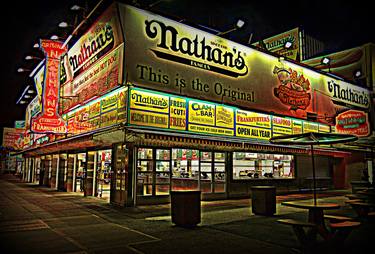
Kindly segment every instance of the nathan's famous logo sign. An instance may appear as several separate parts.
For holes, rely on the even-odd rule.
[[[147,109],[149,110],[150,108],[154,109],[152,110],[157,112],[168,113],[169,105],[169,99],[167,96],[163,96],[159,94],[156,94],[144,92],[137,92],[136,90],[132,90],[131,93],[131,106],[132,108],[143,109]]]
[[[111,7],[107,9],[97,21],[93,25],[72,47],[67,54],[62,57],[61,72],[61,85],[72,80],[91,66],[106,54],[122,42],[122,39],[119,33],[118,17],[117,10],[113,4]]]
[[[369,128],[368,117],[367,113],[361,111],[353,110],[349,110],[345,112],[340,114],[336,117],[336,131],[340,133],[352,134],[358,136],[368,136],[369,134]]]
[[[110,24],[104,24],[103,26],[99,27],[93,37],[88,37],[86,40],[82,41],[79,52],[76,53],[69,56],[69,63],[75,76],[79,73],[78,69],[84,66],[84,64],[89,61],[93,55],[97,59],[113,48],[114,38],[113,34],[113,30]]]
[[[160,21],[156,20],[145,20],[145,32],[148,38],[153,39],[158,39],[157,49],[150,49],[158,58],[183,64],[188,65],[235,78],[246,75],[249,71],[241,52],[234,47],[231,51],[226,45],[221,45],[216,42],[210,41],[206,41],[206,37],[200,37],[197,33],[193,39],[181,35],[177,29],[170,25],[167,25]]]
[[[253,45],[258,47],[263,48],[271,52],[274,52],[278,54],[295,60],[299,60],[299,44],[298,40],[299,36],[299,30],[300,29],[296,28],[289,31],[262,40],[253,44]],[[291,45],[290,47],[286,48],[286,43],[290,43]]]
[[[369,91],[363,88],[358,87],[350,86],[349,85],[344,83],[340,83],[337,81],[332,80],[327,82],[328,88],[329,93],[330,93],[333,100],[338,101],[343,103],[357,106],[363,108],[368,108],[370,103],[369,96]]]
[[[66,52],[67,48],[60,42],[55,41],[51,40],[41,40],[40,45],[46,56],[46,61],[44,75],[43,100],[42,106],[42,110],[41,114],[34,119],[32,119],[31,130],[36,133],[66,133],[66,124],[58,112],[59,84],[59,72],[60,56]]]
[[[273,72],[278,78],[279,82],[279,86],[276,88],[274,88],[274,95],[284,104],[290,106],[289,110],[293,110],[295,111],[299,109],[304,110],[309,106],[311,100],[311,96],[310,91],[311,89],[309,80],[302,75],[298,75],[298,73],[291,69],[287,70],[283,68],[280,68],[275,66]]]

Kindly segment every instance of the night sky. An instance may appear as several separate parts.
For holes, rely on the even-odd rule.
[[[328,53],[362,45],[368,42],[375,42],[375,29],[369,25],[373,23],[374,10],[369,5],[369,1],[302,1],[258,1],[226,1],[218,0],[214,1],[194,0],[172,0],[160,2],[151,9],[165,13],[173,17],[180,18],[223,31],[230,29],[239,16],[247,22],[244,28],[230,34],[230,38],[237,42],[246,44],[251,33],[253,33],[253,42],[298,27],[302,27],[306,33],[324,42]],[[23,58],[28,55],[41,56],[41,52],[32,47],[40,38],[48,38],[54,33],[61,35],[65,32],[57,26],[60,21],[66,20],[72,22],[76,13],[69,9],[74,4],[85,6],[85,0],[70,0],[50,1],[34,0],[32,1],[10,1],[0,16],[2,28],[1,38],[2,60],[1,65],[0,100],[1,106],[0,127],[13,127],[14,120],[24,120],[25,105],[16,105],[17,100],[26,86],[33,83],[26,73],[17,73],[17,68],[22,67],[32,69],[38,62],[34,60],[28,61]],[[139,0],[140,4],[144,6],[157,1]],[[99,0],[87,0],[88,5],[93,7]]]

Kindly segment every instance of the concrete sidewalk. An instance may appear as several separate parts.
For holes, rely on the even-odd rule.
[[[194,229],[188,229],[175,226],[170,222],[170,205],[154,205],[131,208],[114,207],[97,198],[85,198],[75,193],[58,192],[31,184],[23,183],[13,176],[9,175],[0,175],[0,253],[145,253],[280,253],[300,253],[300,246],[291,227],[279,224],[275,221],[280,218],[292,218],[307,220],[307,212],[303,210],[281,206],[280,201],[310,197],[303,194],[297,194],[278,196],[277,213],[273,216],[259,216],[251,213],[251,200],[247,199],[202,202],[202,223]],[[375,237],[375,225],[363,220],[362,225],[353,231],[340,248],[340,253],[361,253],[369,248],[373,248]],[[342,205],[339,210],[329,211],[329,213],[356,216],[353,210],[344,203],[345,197],[336,192],[326,192],[320,195],[319,201],[336,202]],[[317,252],[324,252],[324,245],[317,247]],[[337,254],[337,249],[332,252]]]

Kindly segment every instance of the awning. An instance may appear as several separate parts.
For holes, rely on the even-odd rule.
[[[97,130],[85,133],[67,138],[58,140],[41,146],[27,149],[19,152],[18,154],[23,154],[26,156],[32,156],[48,154],[73,151],[76,150],[83,150],[101,148],[107,147],[111,145],[116,142],[123,142],[123,137],[118,133],[123,133],[123,126],[119,125],[113,126]]]
[[[296,154],[307,154],[311,151],[304,146],[292,145],[287,145],[289,146],[271,144],[267,141],[252,139],[246,139],[234,137],[224,137],[195,134],[176,132],[169,132],[157,130],[153,130],[135,127],[128,127],[127,131],[132,132],[136,138],[135,144],[141,146],[177,147],[175,148],[189,147],[204,150],[214,150],[237,151],[253,151],[289,153]],[[350,156],[349,152],[338,151],[337,149],[328,147],[317,147],[314,154],[340,157]]]

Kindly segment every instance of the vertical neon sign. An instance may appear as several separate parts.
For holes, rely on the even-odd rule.
[[[46,61],[44,75],[44,83],[42,101],[42,110],[41,114],[36,117],[32,122],[31,130],[36,133],[66,133],[67,128],[65,122],[62,118],[58,113],[59,85],[59,65],[61,55],[66,52],[67,48],[62,46],[64,44],[61,42],[49,40],[40,40],[40,46],[44,53],[46,57]]]

